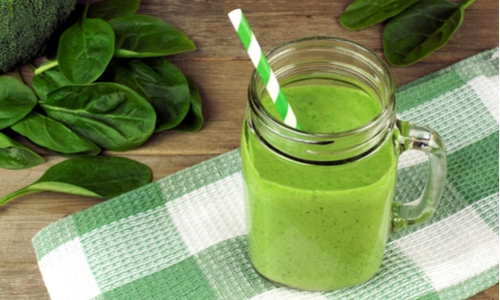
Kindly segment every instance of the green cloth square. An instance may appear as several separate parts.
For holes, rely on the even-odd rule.
[[[499,141],[498,124],[498,52],[497,48],[477,55],[400,88],[397,92],[398,118],[432,127],[443,136],[447,148],[448,172],[444,195],[434,217],[427,222],[401,230],[392,236],[388,242],[381,268],[372,279],[361,285],[336,291],[320,292],[299,291],[275,285],[260,276],[250,264],[246,247],[240,155],[237,149],[75,214],[52,224],[40,231],[32,240],[44,281],[53,300],[122,299],[197,299],[307,299],[314,300],[337,299],[466,299],[498,282],[499,231],[498,192]],[[410,202],[419,198],[428,173],[425,159],[409,155],[401,157],[395,196],[395,201]]]

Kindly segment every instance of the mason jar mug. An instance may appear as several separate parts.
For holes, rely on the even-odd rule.
[[[445,152],[442,140],[436,132],[429,128],[398,120],[395,113],[395,84],[389,68],[376,54],[360,45],[343,39],[326,37],[312,37],[289,42],[270,52],[267,57],[285,95],[295,113],[300,129],[293,128],[284,124],[266,90],[265,85],[254,71],[249,87],[247,111],[242,131],[241,152],[245,189],[249,255],[254,268],[263,276],[276,283],[304,290],[325,290],[338,289],[362,283],[372,277],[380,267],[386,242],[391,233],[407,226],[425,221],[434,213],[444,187],[446,168]],[[410,203],[398,203],[393,200],[397,171],[398,156],[406,150],[417,150],[427,153],[429,169],[428,180],[420,198]]]

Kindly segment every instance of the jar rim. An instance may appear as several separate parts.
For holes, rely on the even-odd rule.
[[[261,102],[254,99],[261,99],[257,92],[256,83],[261,80],[256,70],[254,69],[251,78],[248,90],[251,108],[259,115],[265,119],[285,133],[289,133],[297,138],[312,138],[319,141],[320,140],[326,141],[354,135],[371,130],[376,127],[381,122],[390,117],[395,107],[395,101],[394,97],[389,97],[378,115],[368,122],[353,129],[341,132],[327,133],[310,132],[292,127],[277,119],[266,110]],[[298,44],[310,41],[322,41],[342,43],[352,46],[363,53],[374,59],[379,66],[384,74],[388,77],[389,88],[393,96],[395,92],[395,85],[393,75],[388,65],[375,53],[371,50],[355,42],[343,38],[323,36],[311,36],[297,39],[284,43],[267,53],[266,56],[271,66],[274,57],[279,54]]]

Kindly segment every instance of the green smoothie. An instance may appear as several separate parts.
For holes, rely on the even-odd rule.
[[[273,281],[297,288],[309,290],[320,290],[337,289],[361,283],[373,276],[380,266],[385,244],[390,232],[391,205],[396,176],[396,159],[391,138],[382,144],[378,150],[359,160],[338,165],[305,164],[279,155],[268,148],[244,125],[241,152],[246,190],[249,233],[248,240],[251,260],[258,272]],[[283,89],[304,131],[321,133],[342,132],[356,128],[370,121],[381,112],[380,102],[361,90],[346,86],[324,85],[303,85]],[[270,99],[265,97],[262,102],[268,111],[279,120],[279,116]]]

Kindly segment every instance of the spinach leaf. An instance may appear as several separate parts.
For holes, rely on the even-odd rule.
[[[17,141],[10,138],[4,134],[0,133],[0,168],[9,169],[21,169],[28,168],[44,163],[45,159],[21,143]]]
[[[6,128],[16,123],[30,113],[37,103],[37,97],[31,89],[20,81],[10,76],[0,76],[0,129]]]
[[[398,14],[419,0],[357,0],[348,6],[339,18],[340,23],[347,29],[352,30],[356,30],[368,27],[386,20]]]
[[[113,83],[98,83],[84,86],[65,86],[53,91],[47,95],[47,100],[39,102],[42,108],[47,112],[48,116],[64,124],[81,136],[93,142],[103,149],[119,151],[125,151],[138,147],[148,139],[154,131],[156,120],[156,114],[150,104],[141,96],[126,86]]]
[[[33,112],[28,116],[11,127],[11,129],[27,138],[34,143],[44,148],[46,148],[64,156],[71,155],[79,155],[94,156],[100,153],[101,149],[91,142],[81,137],[62,124],[50,118],[35,112]]]
[[[140,84],[137,79],[136,75],[129,64],[129,61],[125,59],[120,59],[114,58],[110,63],[104,74],[102,78],[104,82],[114,82],[128,87],[134,90],[151,103],[148,94]]]
[[[132,15],[117,18],[110,20],[109,23],[113,29],[116,37],[115,46],[115,57],[157,57],[181,53],[197,49],[192,40],[186,35],[171,25],[161,20],[154,17],[143,15]]]
[[[140,187],[152,181],[152,174],[151,169],[147,166],[138,162],[126,158],[118,157],[112,157],[99,156],[95,157],[83,157],[70,159],[57,164],[49,168],[36,182],[10,194],[0,199],[0,206],[20,196],[43,191],[48,191],[80,195],[103,198],[110,198]]]
[[[180,70],[164,58],[150,58],[141,60],[137,59],[131,60],[114,60],[110,65],[109,70],[110,76],[116,82],[128,86],[136,91],[149,101],[157,113],[156,132],[173,128],[179,124],[186,115],[190,106],[190,93],[188,83],[186,78]]]
[[[176,130],[186,132],[195,132],[201,129],[204,123],[204,118],[202,114],[202,102],[200,94],[199,89],[194,80],[189,77],[186,77],[188,81],[190,90],[190,108],[186,116],[183,120],[175,129]]]
[[[395,66],[405,66],[410,65],[425,57],[446,44],[461,24],[463,20],[465,7],[466,8],[476,0],[468,0],[461,3],[452,3],[445,0],[421,0],[398,15],[389,21],[384,31],[383,41],[385,54],[388,61]]]
[[[100,18],[107,21],[120,16],[131,15],[135,14],[138,9],[140,5],[140,0],[129,0],[125,1],[121,0],[103,0],[90,5],[87,16],[90,18]]]
[[[68,81],[60,71],[59,68],[53,68],[33,77],[32,84],[33,88],[35,92],[41,100],[46,100],[47,94],[56,89],[60,87],[73,84]]]
[[[66,79],[75,84],[87,84],[92,82],[101,76],[113,56],[114,50],[114,32],[107,22],[101,19],[86,19],[85,15],[76,23],[65,31],[60,37],[57,55],[57,59],[60,70]]]

